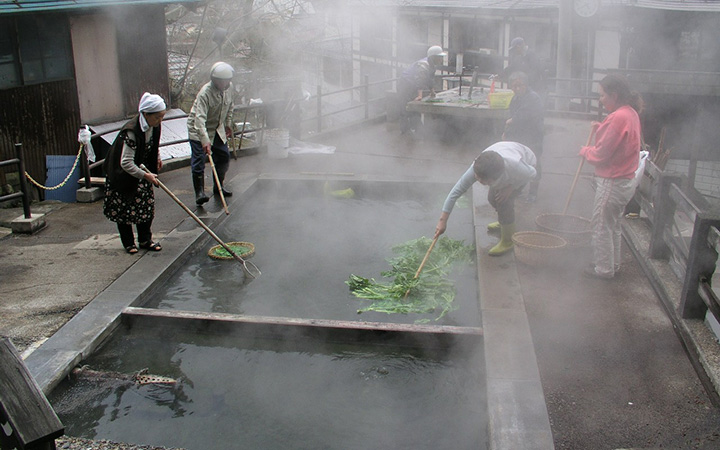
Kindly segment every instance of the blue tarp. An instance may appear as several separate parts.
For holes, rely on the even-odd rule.
[[[52,187],[59,185],[69,174],[77,156],[57,155],[46,155],[47,178],[45,181],[45,186]],[[72,174],[64,185],[57,189],[45,191],[45,200],[57,200],[70,203],[76,202],[76,194],[78,187],[78,181],[80,173],[79,165],[74,169]]]

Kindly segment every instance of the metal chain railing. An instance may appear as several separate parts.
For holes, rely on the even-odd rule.
[[[25,175],[30,182],[37,187],[46,190],[53,190],[58,189],[64,186],[70,178],[74,171],[77,166],[78,162],[83,151],[83,144],[81,144],[73,165],[68,174],[63,181],[59,184],[55,186],[49,187],[43,185],[34,180],[26,170]]]

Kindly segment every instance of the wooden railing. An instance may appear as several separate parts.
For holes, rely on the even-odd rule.
[[[646,213],[651,224],[651,232],[648,252],[651,259],[668,259],[674,271],[683,282],[678,312],[683,319],[703,319],[709,310],[716,320],[720,321],[720,301],[711,284],[712,277],[716,269],[720,252],[720,216],[694,187],[689,185],[686,176],[670,172],[664,172],[648,160],[636,198],[642,209]]]
[[[15,144],[16,157],[8,160],[0,161],[0,168],[4,167],[17,165],[18,169],[18,176],[20,188],[20,192],[17,192],[0,196],[0,202],[10,201],[19,198],[22,200],[24,216],[26,220],[31,218],[29,194],[25,173],[25,168],[21,143]]]
[[[363,108],[363,118],[366,120],[370,118],[370,105],[376,102],[385,101],[386,97],[382,96],[380,97],[370,98],[370,87],[385,84],[389,86],[398,79],[396,78],[370,82],[369,77],[365,75],[363,84],[328,92],[323,92],[321,86],[317,86],[315,95],[311,96],[309,100],[314,100],[316,105],[314,116],[304,117],[300,120],[303,122],[316,122],[316,132],[323,132],[323,119],[328,117],[334,115]],[[330,96],[351,92],[360,90],[361,94],[361,100],[356,102],[351,100],[348,107],[331,110],[333,111],[323,112],[323,100]]]

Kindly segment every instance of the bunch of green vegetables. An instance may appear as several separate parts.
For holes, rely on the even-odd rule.
[[[423,237],[391,247],[395,257],[388,259],[391,269],[380,273],[383,277],[392,278],[392,282],[385,283],[351,274],[346,282],[354,296],[373,301],[370,305],[357,311],[360,313],[370,311],[389,313],[438,313],[438,320],[457,307],[454,304],[455,290],[453,281],[447,278],[454,266],[461,263],[470,264],[473,260],[473,247],[465,245],[463,241],[442,237],[438,240],[419,277],[415,279],[415,274],[432,242],[429,238]]]

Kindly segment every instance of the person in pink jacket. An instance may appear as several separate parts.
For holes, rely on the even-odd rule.
[[[643,107],[643,101],[639,94],[631,90],[629,83],[623,76],[612,74],[599,81],[600,102],[609,114],[601,123],[593,122],[595,137],[595,144],[581,148],[580,154],[587,162],[595,167],[595,178],[596,190],[592,218],[592,263],[583,273],[591,278],[612,279],[620,267],[621,257],[621,220],[625,206],[631,199],[635,190],[633,179],[639,163],[639,153],[641,149],[641,124],[639,115]]]

